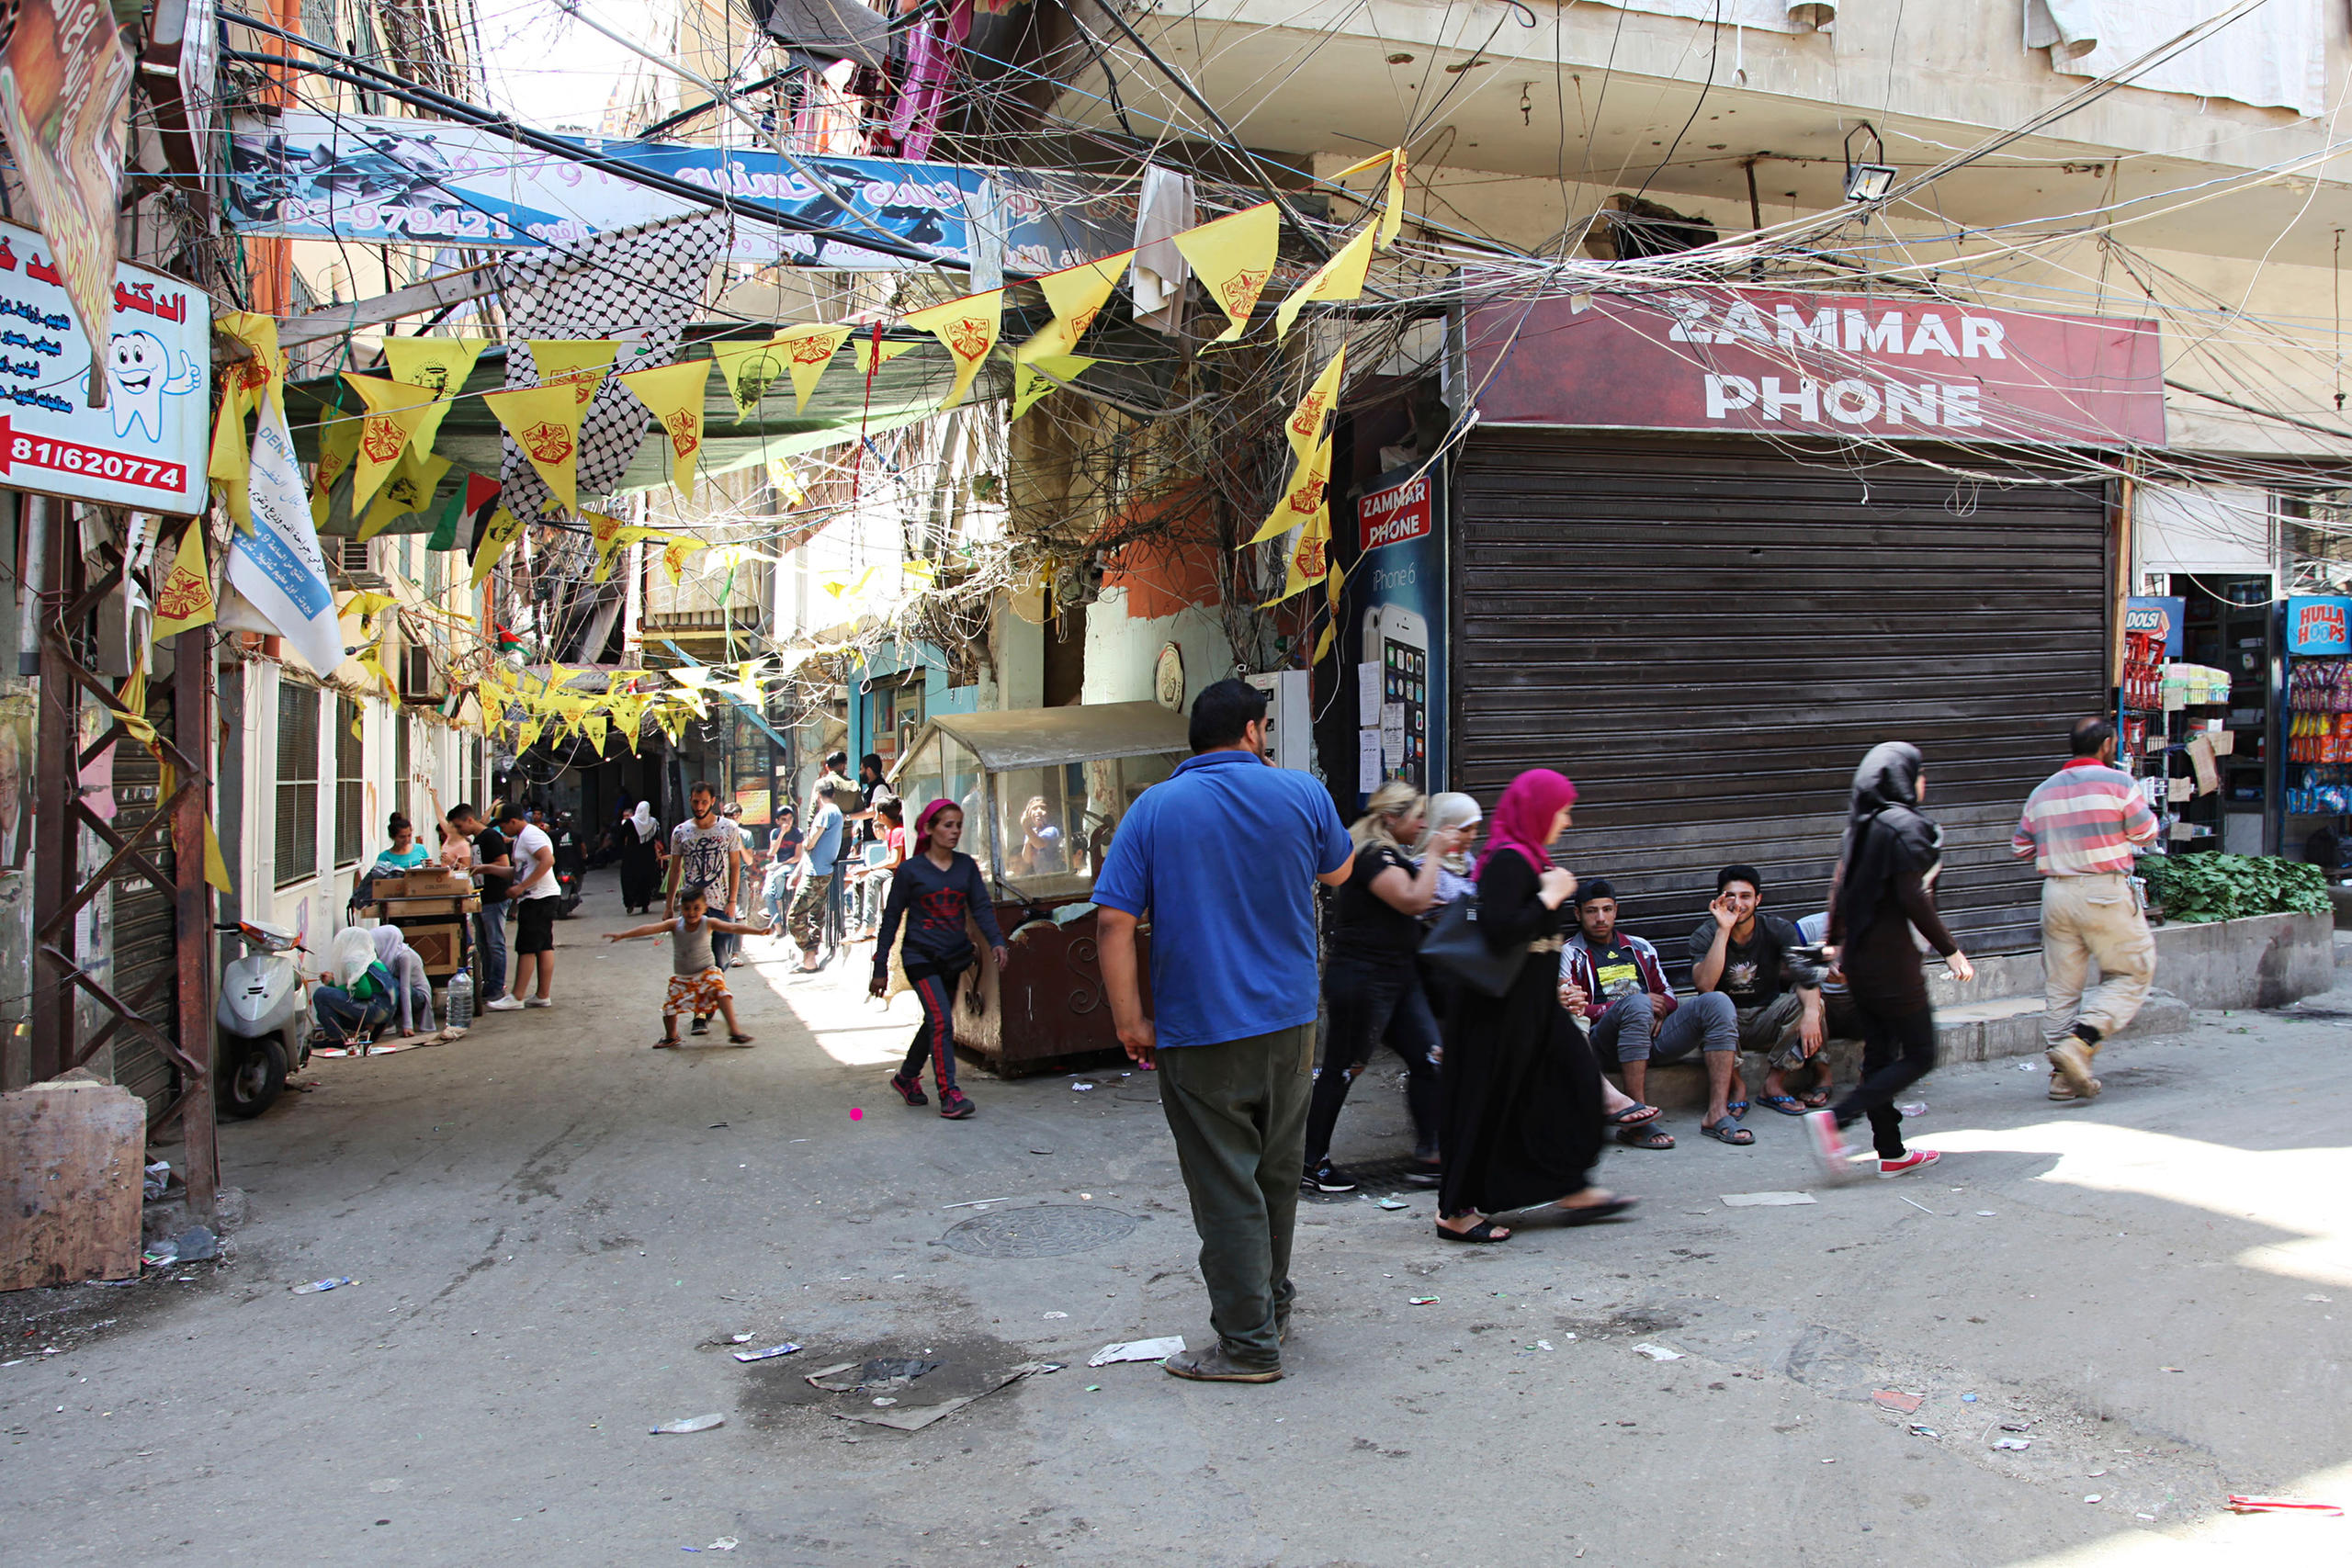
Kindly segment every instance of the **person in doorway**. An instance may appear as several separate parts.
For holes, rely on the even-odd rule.
[[[478,911],[472,918],[479,966],[479,992],[484,1011],[519,1010],[523,1004],[506,995],[507,945],[504,926],[504,906],[514,872],[509,840],[497,828],[485,824],[472,805],[461,803],[451,807],[446,818],[450,826],[472,840],[472,866],[481,877]]]
[[[605,934],[608,942],[668,934],[673,938],[673,967],[662,1008],[663,1032],[653,1048],[672,1048],[680,1044],[676,1023],[682,1012],[704,1021],[715,1012],[723,1018],[731,1046],[753,1044],[753,1038],[740,1027],[729,989],[713,947],[713,935],[724,932],[739,935],[764,931],[765,927],[718,920],[708,914],[708,900],[702,887],[688,887],[674,897],[675,914],[659,921]]]
[[[910,1107],[928,1103],[920,1083],[924,1060],[930,1059],[944,1119],[968,1119],[977,1109],[957,1086],[953,1026],[954,998],[962,976],[978,959],[967,931],[967,919],[978,924],[1000,972],[1008,959],[1007,948],[976,861],[957,849],[964,828],[964,813],[953,802],[938,798],[924,808],[914,829],[922,852],[905,860],[893,871],[880,924],[870,995],[887,995],[890,956],[902,922],[905,930],[902,967],[922,1007],[923,1022],[890,1085]],[[900,808],[895,796],[885,805],[892,813]]]
[[[1763,911],[1763,878],[1753,865],[1732,864],[1718,872],[1715,897],[1690,939],[1691,979],[1698,992],[1725,995],[1736,1010],[1739,1049],[1764,1054],[1769,1067],[1791,1068],[1802,1064],[1821,1048],[1826,1037],[1817,974],[1792,953],[1802,944],[1792,924]],[[1754,1143],[1753,1134],[1738,1122],[1748,1108],[1744,1078],[1735,1067],[1725,1102],[1701,1129],[1719,1141],[1742,1146]]]
[[[662,850],[660,823],[650,811],[650,801],[639,800],[631,815],[624,818],[617,830],[621,840],[620,878],[625,913],[650,913],[650,901],[659,889]]]
[[[1548,1205],[1567,1225],[1588,1224],[1623,1213],[1634,1202],[1589,1183],[1603,1146],[1603,1081],[1589,1045],[1558,1000],[1564,907],[1575,893],[1575,876],[1554,863],[1548,847],[1571,822],[1576,786],[1557,772],[1533,769],[1518,776],[1498,803],[1488,846],[1477,868],[1480,931],[1494,952],[1523,947],[1526,956],[1506,994],[1498,998],[1464,987],[1448,1027],[1444,1063],[1443,1171],[1436,1228],[1442,1240],[1480,1244],[1504,1241],[1513,1233],[1487,1217],[1496,1213]]]
[[[1025,806],[1019,823],[1023,843],[1015,852],[1015,860],[1026,875],[1056,874],[1066,868],[1063,829],[1054,822],[1045,796],[1034,795]]]
[[[526,821],[519,809],[508,807],[499,826],[512,841],[512,853],[518,868],[508,895],[516,907],[514,994],[526,1008],[550,1008],[555,919],[561,901],[552,839],[545,827]]]
[[[397,1034],[401,1036],[435,1032],[431,984],[420,955],[407,942],[401,928],[385,923],[369,931],[378,960],[395,981]]]
[[[1351,875],[1355,851],[1327,790],[1306,773],[1272,767],[1266,756],[1266,694],[1237,678],[1210,684],[1193,702],[1188,734],[1193,755],[1136,799],[1123,819],[1094,887],[1101,969],[1118,1036],[1136,1063],[1159,1069],[1160,1095],[1202,1244],[1198,1261],[1209,1292],[1215,1343],[1182,1351],[1163,1363],[1171,1375],[1201,1381],[1269,1382],[1282,1377],[1282,1348],[1295,1292],[1289,1274],[1318,1012],[1315,882],[1337,887]],[[1152,920],[1150,979],[1156,1018],[1144,1015],[1135,932],[1147,913]]]
[[[875,807],[875,840],[880,858],[861,870],[859,941],[874,935],[882,921],[884,909],[897,869],[909,858],[907,831],[902,821],[903,805],[895,795]]]
[[[1328,1156],[1332,1134],[1352,1082],[1370,1064],[1376,1048],[1385,1043],[1404,1060],[1408,1072],[1407,1098],[1416,1137],[1408,1180],[1433,1187],[1440,1177],[1438,1028],[1422,985],[1417,956],[1422,932],[1419,917],[1434,905],[1444,860],[1467,837],[1459,829],[1430,838],[1418,869],[1402,849],[1421,836],[1427,803],[1410,783],[1392,779],[1372,792],[1365,813],[1349,830],[1355,851],[1348,877],[1336,895],[1329,958],[1321,984],[1329,1024],[1307,1114],[1301,1190],[1316,1194],[1353,1191],[1356,1183],[1333,1168]]]
[[[2041,919],[2045,981],[2043,1032],[2052,1070],[2048,1098],[2062,1101],[2095,1098],[2103,1087],[2090,1070],[2102,1042],[2130,1022],[2144,1002],[2154,976],[2155,946],[2132,881],[2134,851],[2155,840],[2157,820],[2132,776],[2115,766],[2116,743],[2114,726],[2102,716],[2076,720],[2070,735],[2072,760],[2031,791],[2010,844],[2014,854],[2031,858],[2043,879]],[[2097,963],[2101,984],[2085,994],[2088,965]]]
[[[1852,1172],[1842,1130],[1866,1116],[1871,1128],[1882,1179],[1932,1166],[1940,1157],[1935,1150],[1905,1148],[1896,1097],[1936,1066],[1937,1036],[1914,930],[1944,957],[1951,974],[1963,983],[1973,977],[1973,965],[1939,919],[1931,891],[1940,861],[1941,829],[1920,810],[1927,791],[1921,754],[1906,742],[1885,742],[1869,751],[1853,777],[1849,818],[1832,888],[1830,938],[1860,1018],[1865,1043],[1861,1082],[1835,1106],[1806,1114],[1816,1156],[1831,1179]]]
[[[1649,1149],[1671,1148],[1674,1140],[1652,1126],[1659,1112],[1646,1102],[1648,1066],[1701,1050],[1707,1077],[1709,1102],[1702,1126],[1736,1126],[1728,1114],[1729,1091],[1736,1069],[1737,1019],[1732,1001],[1721,993],[1704,992],[1681,1003],[1668,984],[1659,956],[1648,942],[1616,929],[1618,903],[1611,883],[1598,878],[1579,886],[1574,900],[1579,928],[1562,951],[1561,999],[1589,1028],[1590,1048],[1600,1061],[1618,1063],[1629,1104],[1605,1113],[1623,1144]]]
[[[808,836],[804,851],[809,865],[791,906],[788,923],[793,940],[800,951],[800,973],[809,973],[820,968],[825,959],[821,951],[838,852],[844,834],[843,815],[836,802],[836,787],[827,781],[818,787],[818,804],[810,821]]]
[[[686,889],[702,890],[712,911],[724,922],[733,923],[739,905],[741,870],[741,829],[719,811],[717,785],[706,780],[694,783],[688,793],[691,818],[679,824],[672,835],[664,919],[676,916],[678,897]],[[691,1032],[697,1036],[707,1033],[710,1013],[698,1010],[693,1017]],[[714,958],[723,956],[714,943]]]

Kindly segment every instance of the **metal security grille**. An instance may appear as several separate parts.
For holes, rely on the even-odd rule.
[[[338,696],[334,705],[336,766],[334,863],[337,867],[352,864],[361,857],[364,842],[364,744],[358,731],[360,709],[352,700]]]
[[[282,681],[279,684],[277,748],[277,818],[274,869],[275,885],[281,887],[308,879],[318,872],[319,749],[318,723],[322,694],[314,689]]]
[[[1926,755],[1930,809],[1948,834],[1939,907],[1972,952],[2021,951],[2036,944],[2038,880],[2007,849],[2024,795],[2064,758],[2068,721],[2106,708],[2107,535],[2104,489],[2024,476],[2007,489],[1969,485],[1917,464],[1850,465],[1833,454],[1797,456],[1766,444],[1488,429],[1473,438],[1458,468],[1451,670],[1456,784],[1490,805],[1517,771],[1540,764],[1568,773],[1582,791],[1564,859],[1581,877],[1606,876],[1619,892],[1624,926],[1657,943],[1679,983],[1687,980],[1689,942],[1722,864],[1746,861],[1763,872],[1768,907],[1790,920],[1824,907],[1852,769],[1874,741],[1909,739]]]

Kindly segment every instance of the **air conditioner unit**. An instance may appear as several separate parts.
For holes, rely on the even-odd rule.
[[[401,649],[400,690],[402,699],[435,700],[440,695],[435,671],[428,649],[414,646]]]

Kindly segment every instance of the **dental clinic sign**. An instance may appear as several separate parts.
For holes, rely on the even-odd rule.
[[[118,265],[97,372],[106,378],[106,407],[87,407],[93,360],[90,337],[81,331],[51,248],[40,231],[0,221],[0,487],[156,513],[190,514],[204,510],[209,429],[209,300],[202,290],[166,274],[126,264]]]
[[[1468,347],[1482,423],[1690,430],[2106,446],[2163,445],[2165,434],[2161,357],[2154,321],[1992,310],[1922,297],[1840,297],[1726,288],[1684,288],[1632,297],[1589,295],[1481,306],[1468,315]]]

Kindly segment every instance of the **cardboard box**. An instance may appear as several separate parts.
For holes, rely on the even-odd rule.
[[[444,923],[405,925],[401,928],[403,939],[417,953],[429,977],[439,978],[454,973],[458,966],[462,949],[460,922],[451,921]]]
[[[380,898],[427,897],[460,897],[472,891],[470,876],[439,868],[422,868],[403,875],[379,877],[371,885],[374,897]]]

